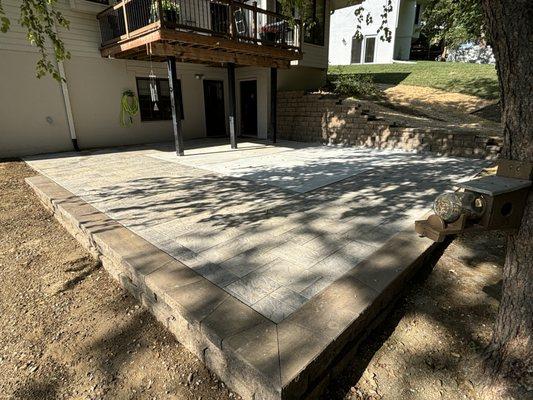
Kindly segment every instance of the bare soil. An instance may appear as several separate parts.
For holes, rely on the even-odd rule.
[[[0,399],[229,399],[238,397],[229,390],[109,277],[106,273],[54,219],[40,204],[22,179],[35,173],[21,161],[0,162],[0,362]],[[483,377],[481,352],[489,340],[498,305],[504,242],[500,234],[458,238],[446,251],[435,267],[420,274],[407,290],[405,298],[397,303],[388,320],[362,344],[360,356],[341,376],[334,377],[322,398],[329,399],[481,399],[478,385]],[[525,399],[532,384],[525,376],[523,382],[511,382],[508,398]]]
[[[377,108],[376,112],[388,121],[395,121],[409,126],[427,128],[444,128],[467,132],[482,132],[489,135],[500,136],[502,129],[499,120],[499,108],[492,105],[497,104],[497,100],[488,100],[467,94],[455,93],[427,87],[404,85],[386,85],[382,84],[378,86],[381,91],[380,98],[374,102]],[[481,109],[486,109],[485,112],[475,113]]]

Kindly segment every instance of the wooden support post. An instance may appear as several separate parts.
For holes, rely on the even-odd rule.
[[[182,133],[181,118],[182,113],[181,106],[181,92],[178,90],[176,64],[176,58],[170,55],[167,59],[168,75],[172,114],[176,153],[179,157],[184,155],[184,150]]]
[[[270,106],[271,110],[271,138],[273,143],[276,143],[277,139],[277,68],[271,68],[271,102]]]
[[[228,73],[229,99],[229,122],[230,138],[231,148],[236,150],[237,146],[235,124],[235,112],[236,108],[235,85],[235,63],[228,63],[227,66]]]

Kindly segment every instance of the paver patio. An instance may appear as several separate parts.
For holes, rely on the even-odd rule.
[[[299,348],[305,345],[317,357],[339,337],[361,312],[374,302],[383,302],[382,295],[394,282],[402,268],[386,269],[386,279],[378,266],[393,262],[412,242],[401,231],[412,228],[415,219],[424,215],[436,195],[456,181],[470,176],[488,163],[480,160],[431,157],[407,153],[319,146],[285,141],[275,146],[257,142],[240,143],[238,151],[230,150],[227,144],[213,140],[190,143],[185,157],[177,158],[169,144],[29,157],[26,161],[39,172],[198,274],[180,270],[180,283],[168,284],[169,265],[143,271],[145,284],[165,288],[167,297],[184,309],[195,302],[193,322],[205,326],[214,342],[227,343],[230,348],[246,349],[248,358],[256,329],[263,335],[273,328],[280,388],[295,384],[303,366],[284,369],[284,346]],[[225,318],[237,318],[240,303],[227,302],[228,295],[246,305],[241,311],[257,321],[247,323],[246,328],[235,328],[232,322],[219,322],[212,310],[224,311]],[[325,345],[315,345],[312,336],[319,333],[329,340]],[[393,236],[396,240],[395,256],[387,250]],[[207,289],[211,283],[221,289],[215,296]],[[294,332],[295,327],[313,332],[311,336]],[[334,315],[323,315],[333,303]],[[245,338],[236,335],[240,330],[249,332]],[[421,240],[423,252],[430,244]],[[311,316],[310,312],[320,313],[321,317]],[[300,361],[308,366],[312,359]]]

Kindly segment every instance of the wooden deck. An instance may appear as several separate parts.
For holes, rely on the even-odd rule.
[[[163,61],[169,56],[176,57],[177,61],[203,63],[220,66],[230,62],[238,66],[256,66],[280,68],[288,68],[291,60],[302,59],[301,47],[303,38],[302,22],[267,10],[258,8],[255,2],[251,5],[231,0],[123,0],[98,14],[102,38],[101,53],[103,57],[124,58],[129,59]]]

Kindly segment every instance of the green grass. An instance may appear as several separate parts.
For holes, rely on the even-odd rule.
[[[420,61],[413,64],[374,64],[364,65],[330,66],[328,73],[331,77],[339,73],[372,75],[375,83],[400,84],[430,87],[447,91],[463,93],[489,99],[496,99],[500,96],[496,72],[494,65],[464,63]]]

